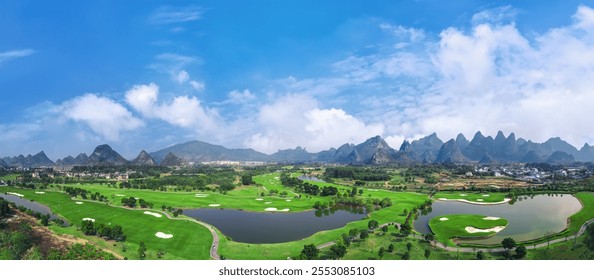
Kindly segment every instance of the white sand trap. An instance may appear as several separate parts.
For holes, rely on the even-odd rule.
[[[82,202],[78,201],[74,203],[81,205],[84,204],[82,203],[84,202]]]
[[[501,218],[497,217],[487,216],[488,217],[484,217],[483,220],[498,220]]]
[[[257,198],[254,200],[261,201],[264,199],[262,198]]]
[[[273,202],[265,202],[265,204],[271,204]]]
[[[279,180],[281,178],[277,177],[274,177],[275,180]]]
[[[280,212],[287,212],[291,210],[287,208],[281,210],[277,210]]]
[[[449,199],[446,198],[439,198],[439,200],[445,201]]]
[[[263,210],[268,211],[278,211],[278,209],[273,207],[269,208],[266,208]]]
[[[6,193],[8,194],[20,197],[24,197],[24,195],[19,193],[9,192]]]
[[[460,196],[467,196],[467,194],[460,194]]]
[[[162,232],[157,232],[155,235],[156,237],[161,238],[168,239],[173,237],[173,234],[166,234]]]
[[[115,194],[115,196],[122,197],[126,196],[123,194]]]
[[[443,217],[438,220],[443,221],[447,221],[450,219],[446,217]]]
[[[139,200],[141,198],[135,197],[136,200]]]
[[[285,201],[290,202],[293,200],[288,199]]]
[[[477,201],[481,202],[485,200],[481,199],[476,199],[476,201]]]
[[[151,215],[158,218],[162,217],[162,215],[160,214],[148,211],[144,211],[144,214]]]
[[[499,232],[505,228],[505,226],[497,226],[492,228],[486,229],[480,229],[469,226],[464,228],[466,229],[465,230],[470,233],[480,233],[495,232],[495,233]]]
[[[45,194],[45,192],[41,191],[38,191],[34,193],[38,194]]]
[[[220,204],[209,204],[210,207],[216,207],[220,206]]]
[[[195,194],[195,197],[199,198],[203,198],[208,197],[208,194]]]
[[[485,197],[489,197],[491,195],[487,194],[484,194],[481,196]]]
[[[95,219],[91,218],[84,218],[81,220],[86,221],[90,221],[95,222]]]

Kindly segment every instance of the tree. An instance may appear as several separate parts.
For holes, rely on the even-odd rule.
[[[522,259],[527,254],[527,250],[525,246],[523,245],[519,245],[515,250],[516,254],[516,258],[518,259]]]
[[[387,233],[388,231],[388,226],[384,226],[381,228],[382,232]]]
[[[427,260],[428,260],[431,254],[431,251],[429,249],[425,249],[424,255]]]
[[[86,235],[94,235],[96,234],[95,225],[93,221],[89,220],[83,220],[83,221],[81,224],[81,231]]]
[[[478,251],[476,257],[477,260],[483,260],[485,259],[485,255],[483,251]]]
[[[400,228],[400,232],[402,236],[407,236],[411,234],[412,230],[412,228],[410,224],[408,223],[403,223]]]
[[[410,252],[412,248],[413,244],[410,242],[409,242],[406,244],[407,250],[408,251]]]
[[[388,252],[392,253],[393,251],[394,253],[394,244],[391,243],[388,247]]]
[[[376,220],[370,220],[368,223],[368,227],[371,231],[372,230],[378,227],[379,225],[378,221]]]
[[[424,240],[430,243],[435,239],[435,235],[432,233],[426,233],[428,234],[424,235]]]
[[[330,248],[330,255],[332,258],[333,259],[339,259],[345,256],[347,251],[347,249],[345,245],[340,243],[339,243],[332,245]]]
[[[305,256],[305,259],[310,260],[314,260],[318,259],[319,251],[319,249],[313,244],[306,244],[308,245],[304,245],[304,247],[302,251],[301,250],[301,254]]]
[[[586,236],[584,240],[584,241],[586,245],[590,250],[594,250],[594,224],[589,224],[586,230]]]
[[[404,253],[401,258],[403,260],[409,260],[410,258],[410,254],[408,251]]]
[[[384,247],[381,247],[378,252],[378,254],[380,258],[381,259],[382,259],[385,253],[385,251]]]
[[[505,238],[502,242],[502,245],[504,249],[508,250],[508,251],[516,247],[516,243],[514,239],[507,237],[509,238]]]
[[[368,238],[369,234],[366,230],[362,230],[364,231],[361,231],[360,235],[360,239],[362,240],[366,240],[364,239]]]
[[[139,259],[144,260],[146,257],[146,253],[147,249],[144,242],[140,242],[138,252]]]
[[[252,176],[248,174],[244,174],[243,176],[242,174],[241,180],[243,185],[250,185],[254,183]]]

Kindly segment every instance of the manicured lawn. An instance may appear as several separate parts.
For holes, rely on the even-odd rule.
[[[497,232],[492,231],[486,232],[477,232],[473,233],[466,230],[466,227],[472,227],[480,230],[484,230],[502,226],[504,227],[508,225],[508,221],[504,218],[494,219],[499,217],[488,217],[480,215],[462,214],[449,214],[451,215],[436,216],[429,221],[429,225],[437,240],[445,244],[454,245],[451,241],[452,238],[476,238],[487,237],[495,235]]]
[[[98,223],[121,225],[127,238],[126,242],[117,246],[108,249],[114,250],[130,259],[138,259],[138,246],[141,241],[145,243],[149,251],[154,252],[159,249],[167,251],[163,258],[168,259],[209,259],[209,249],[212,243],[212,237],[210,233],[205,227],[190,221],[184,221],[170,220],[164,216],[159,218],[145,214],[141,211],[124,209],[103,204],[86,201],[81,204],[76,204],[67,194],[48,191],[44,194],[36,194],[34,190],[27,190],[8,187],[0,187],[0,192],[12,192],[23,194],[26,199],[33,200],[48,206],[56,213],[63,217],[73,224],[70,228],[60,229],[63,233],[69,233],[85,238],[81,233],[75,230],[81,223],[83,218],[92,218]],[[169,239],[163,239],[155,236],[156,232],[161,232],[174,235]],[[127,252],[123,252],[121,245],[125,245]],[[114,243],[102,242],[105,246]],[[156,254],[151,255],[156,259]]]
[[[450,200],[463,199],[471,202],[488,203],[494,203],[503,202],[506,197],[507,193],[486,193],[464,192],[439,192],[432,196],[436,199],[444,198]]]
[[[577,233],[582,225],[588,220],[594,218],[594,193],[590,192],[581,192],[574,195],[581,203],[583,207],[580,211],[576,213],[569,218],[568,232],[571,234]]]

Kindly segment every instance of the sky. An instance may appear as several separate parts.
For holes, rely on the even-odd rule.
[[[444,142],[462,132],[469,140],[477,131],[493,136],[500,131],[537,142],[558,136],[579,148],[586,143],[593,144],[594,90],[594,1],[492,1],[470,0],[450,1],[428,0],[378,1],[311,0],[287,1],[264,0],[242,1],[47,1],[1,0],[0,5],[0,157],[33,154],[43,150],[53,160],[82,152],[90,154],[95,146],[106,143],[130,160],[143,149],[152,152],[168,146],[193,140],[199,140],[232,148],[251,148],[268,154],[300,146],[315,152],[348,143],[357,144],[379,134],[395,149],[406,139],[413,140],[435,132]]]

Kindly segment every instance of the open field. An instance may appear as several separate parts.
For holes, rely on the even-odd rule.
[[[453,192],[443,191],[435,194],[433,198],[437,199],[458,200],[465,200],[470,202],[483,203],[501,203],[505,201],[507,193],[495,193],[491,192],[487,193],[465,192]]]
[[[445,215],[432,218],[429,222],[429,226],[434,234],[436,239],[442,243],[450,245],[454,245],[451,239],[456,238],[480,238],[492,236],[507,226],[508,222],[506,219],[497,217],[488,217],[480,215],[462,214],[452,214],[450,215]]]
[[[132,259],[138,258],[137,250],[140,242],[145,242],[149,250],[163,249],[167,252],[162,258],[169,259],[209,259],[209,249],[212,242],[212,237],[208,230],[201,225],[188,221],[171,220],[165,217],[157,218],[151,215],[146,215],[142,211],[130,210],[89,201],[83,201],[83,204],[77,204],[67,194],[48,191],[43,194],[37,194],[32,190],[27,190],[8,187],[0,187],[0,192],[15,192],[23,195],[27,199],[36,201],[49,206],[53,212],[58,214],[76,226],[66,228],[55,228],[58,232],[70,234],[83,238],[88,238],[75,229],[81,224],[83,218],[92,218],[98,223],[121,225],[127,238],[126,242],[118,243],[113,248],[113,242],[103,242],[103,246],[111,244],[111,249],[122,255]],[[166,239],[155,237],[156,232],[163,232],[169,234],[173,234],[173,238]],[[122,246],[126,247],[125,253]]]
[[[481,188],[488,188],[493,187],[498,188],[502,187],[511,188],[519,188],[528,186],[528,183],[521,181],[513,180],[508,178],[502,177],[492,177],[482,178],[479,177],[475,178],[454,178],[447,182],[441,182],[437,184],[439,189],[458,189],[467,188],[470,186]]]

